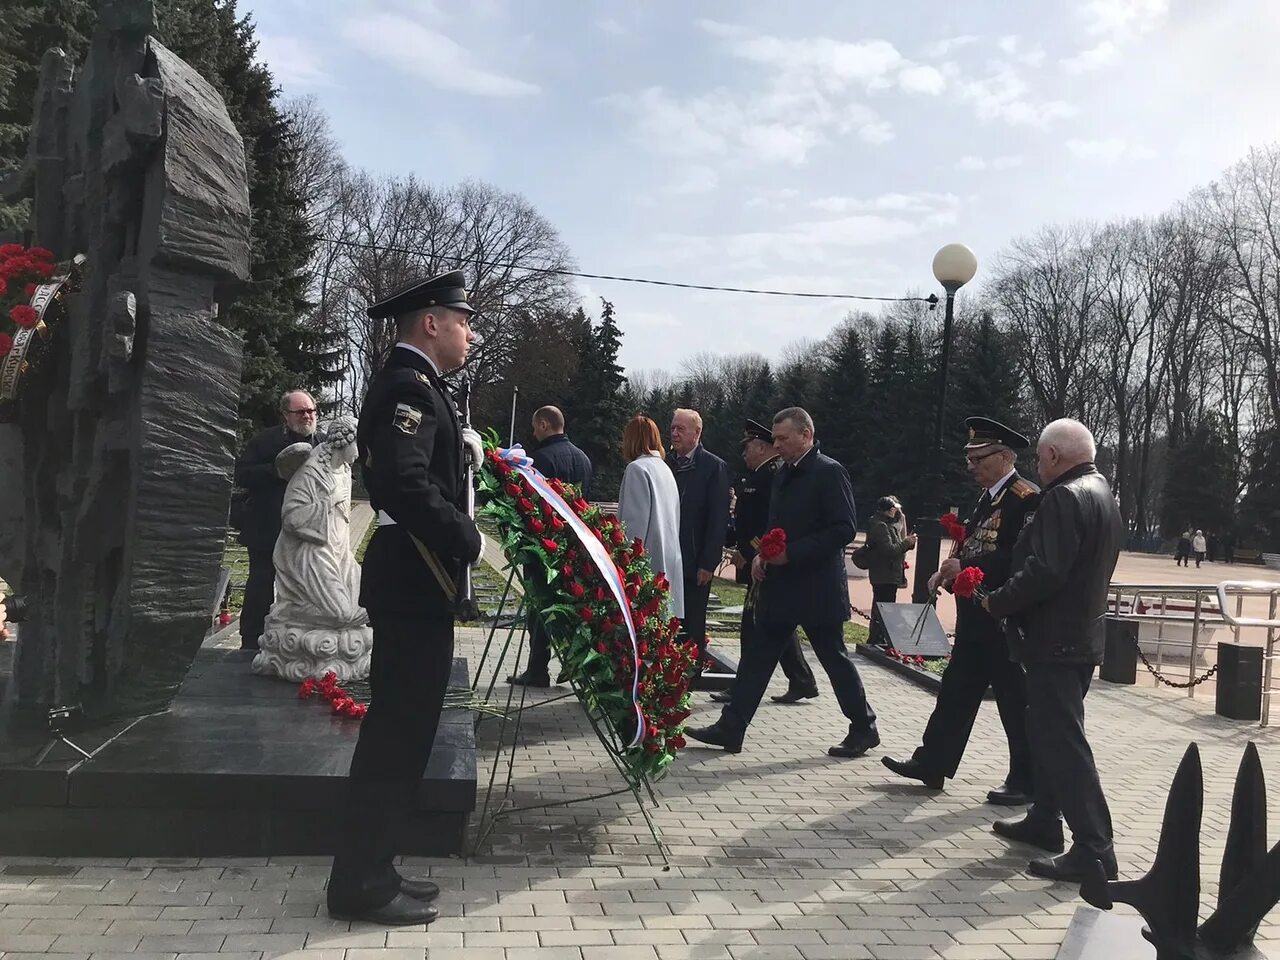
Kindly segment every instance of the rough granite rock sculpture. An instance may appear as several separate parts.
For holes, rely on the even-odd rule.
[[[141,715],[165,707],[179,688],[209,625],[226,533],[241,370],[242,340],[218,322],[219,309],[248,274],[250,220],[244,147],[215,88],[153,38],[154,13],[152,0],[103,0],[90,52],[79,72],[60,50],[45,54],[28,157],[20,174],[4,185],[7,196],[32,198],[31,240],[64,258],[86,254],[85,274],[41,378],[22,394],[18,416],[25,466],[20,476],[0,475],[0,489],[22,491],[24,527],[21,588],[33,611],[20,632],[9,703],[34,711],[51,705],[82,704],[88,717]]]
[[[258,653],[251,666],[255,673],[278,676],[296,682],[333,671],[341,681],[365,678],[369,672],[373,637],[366,612],[359,606],[360,572],[350,543],[351,465],[356,455],[356,423],[344,418],[329,426],[328,439],[312,448],[306,442],[289,446],[276,459],[280,474],[289,477],[282,508],[282,528],[274,549],[275,601],[267,617]]]

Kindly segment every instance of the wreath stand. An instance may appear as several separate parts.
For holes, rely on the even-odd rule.
[[[572,691],[535,702],[527,702],[527,686],[521,685],[517,704],[515,684],[509,687],[505,707],[477,710],[475,725],[476,733],[487,716],[496,716],[500,722],[496,747],[474,839],[468,844],[467,855],[473,855],[490,836],[498,821],[522,812],[559,807],[618,796],[628,792],[632,794],[663,859],[664,870],[670,870],[668,850],[646,804],[642,789],[654,806],[660,804],[648,777],[629,769],[620,758],[626,746],[589,693],[571,679]],[[581,703],[592,728],[626,785],[583,797],[519,805],[512,798],[515,758],[523,745],[519,737],[524,712],[576,696]],[[522,661],[528,632],[526,626],[527,611],[523,590],[516,586],[517,570],[512,567],[490,625],[486,642],[472,682],[472,703],[492,704],[494,691],[507,665],[514,643],[514,661],[517,668]],[[513,613],[503,618],[514,591],[520,594]],[[488,667],[488,684],[482,696],[478,689],[485,681]],[[505,629],[505,636],[498,649],[497,634]],[[499,785],[499,771],[504,765],[505,754],[505,777]]]

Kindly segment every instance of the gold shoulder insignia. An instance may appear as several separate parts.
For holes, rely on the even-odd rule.
[[[423,372],[414,370],[415,374],[418,380],[424,384],[430,386],[432,383],[430,376]]]
[[[1032,484],[1020,478],[1009,487],[1010,491],[1020,498],[1024,499],[1038,492],[1037,488]]]

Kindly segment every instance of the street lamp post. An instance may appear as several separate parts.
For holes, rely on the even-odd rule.
[[[945,289],[946,296],[932,469],[928,482],[929,495],[924,506],[925,518],[916,524],[918,537],[912,603],[925,603],[929,598],[928,581],[939,568],[942,528],[937,518],[942,509],[944,451],[943,446],[945,412],[952,336],[955,293],[976,274],[977,260],[972,251],[963,244],[953,243],[945,246],[936,253],[932,266],[935,277]]]

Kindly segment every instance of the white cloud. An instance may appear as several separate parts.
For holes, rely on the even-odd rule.
[[[323,69],[315,52],[298,37],[258,34],[257,59],[269,66],[275,80],[282,85],[301,87],[316,87],[332,85],[333,81],[330,75]]]
[[[719,185],[720,179],[718,172],[714,168],[704,165],[694,165],[686,168],[663,187],[663,192],[672,195],[691,195],[707,193],[713,191]]]
[[[980,39],[974,35],[962,35],[931,42],[924,47],[922,54],[925,59],[938,59],[946,56],[954,50],[971,45]]]
[[[1145,160],[1154,158],[1156,153],[1144,145],[1132,143],[1119,137],[1089,140],[1069,139],[1066,143],[1069,152],[1079,159],[1108,164],[1112,164],[1122,161]]]
[[[880,120],[862,125],[858,131],[859,138],[864,142],[873,145],[885,144],[895,138],[891,125],[886,121]]]
[[[1102,40],[1094,46],[1083,50],[1073,57],[1063,58],[1060,62],[1063,68],[1070,74],[1080,74],[1092,71],[1113,63],[1118,57],[1118,49],[1115,43],[1110,40]]]
[[[918,65],[905,68],[899,72],[897,80],[899,86],[906,92],[934,95],[940,94],[946,88],[946,79],[940,71],[932,66]]]
[[[1071,104],[1060,100],[1036,101],[1029,97],[1030,89],[1019,73],[1010,63],[992,63],[992,71],[984,79],[961,81],[958,85],[961,97],[971,103],[979,120],[998,120],[1014,126],[1024,125],[1044,129],[1056,120],[1074,115],[1078,111]]]
[[[1024,158],[1020,155],[1011,155],[997,156],[989,159],[973,155],[967,155],[959,159],[955,165],[956,169],[967,172],[979,172],[987,170],[999,171],[1011,169],[1021,166]]]
[[[1030,67],[1039,67],[1045,59],[1045,49],[1038,43],[1026,43],[1016,35],[1007,35],[1000,38],[997,42],[999,49],[1007,56],[1020,63]]]
[[[603,32],[614,35],[622,35],[625,31],[621,23],[615,19],[611,18],[601,18],[596,21],[596,27]]]
[[[1093,35],[1107,37],[1125,37],[1138,36],[1157,28],[1166,18],[1169,11],[1169,0],[1090,0],[1081,7],[1081,13],[1085,20],[1087,30]]]
[[[400,70],[425,80],[435,87],[483,97],[521,97],[540,93],[539,86],[508,76],[487,70],[477,65],[484,60],[473,50],[466,49],[448,37],[406,17],[386,13],[366,15],[340,23],[340,32],[348,42],[372,56],[395,65]]]

